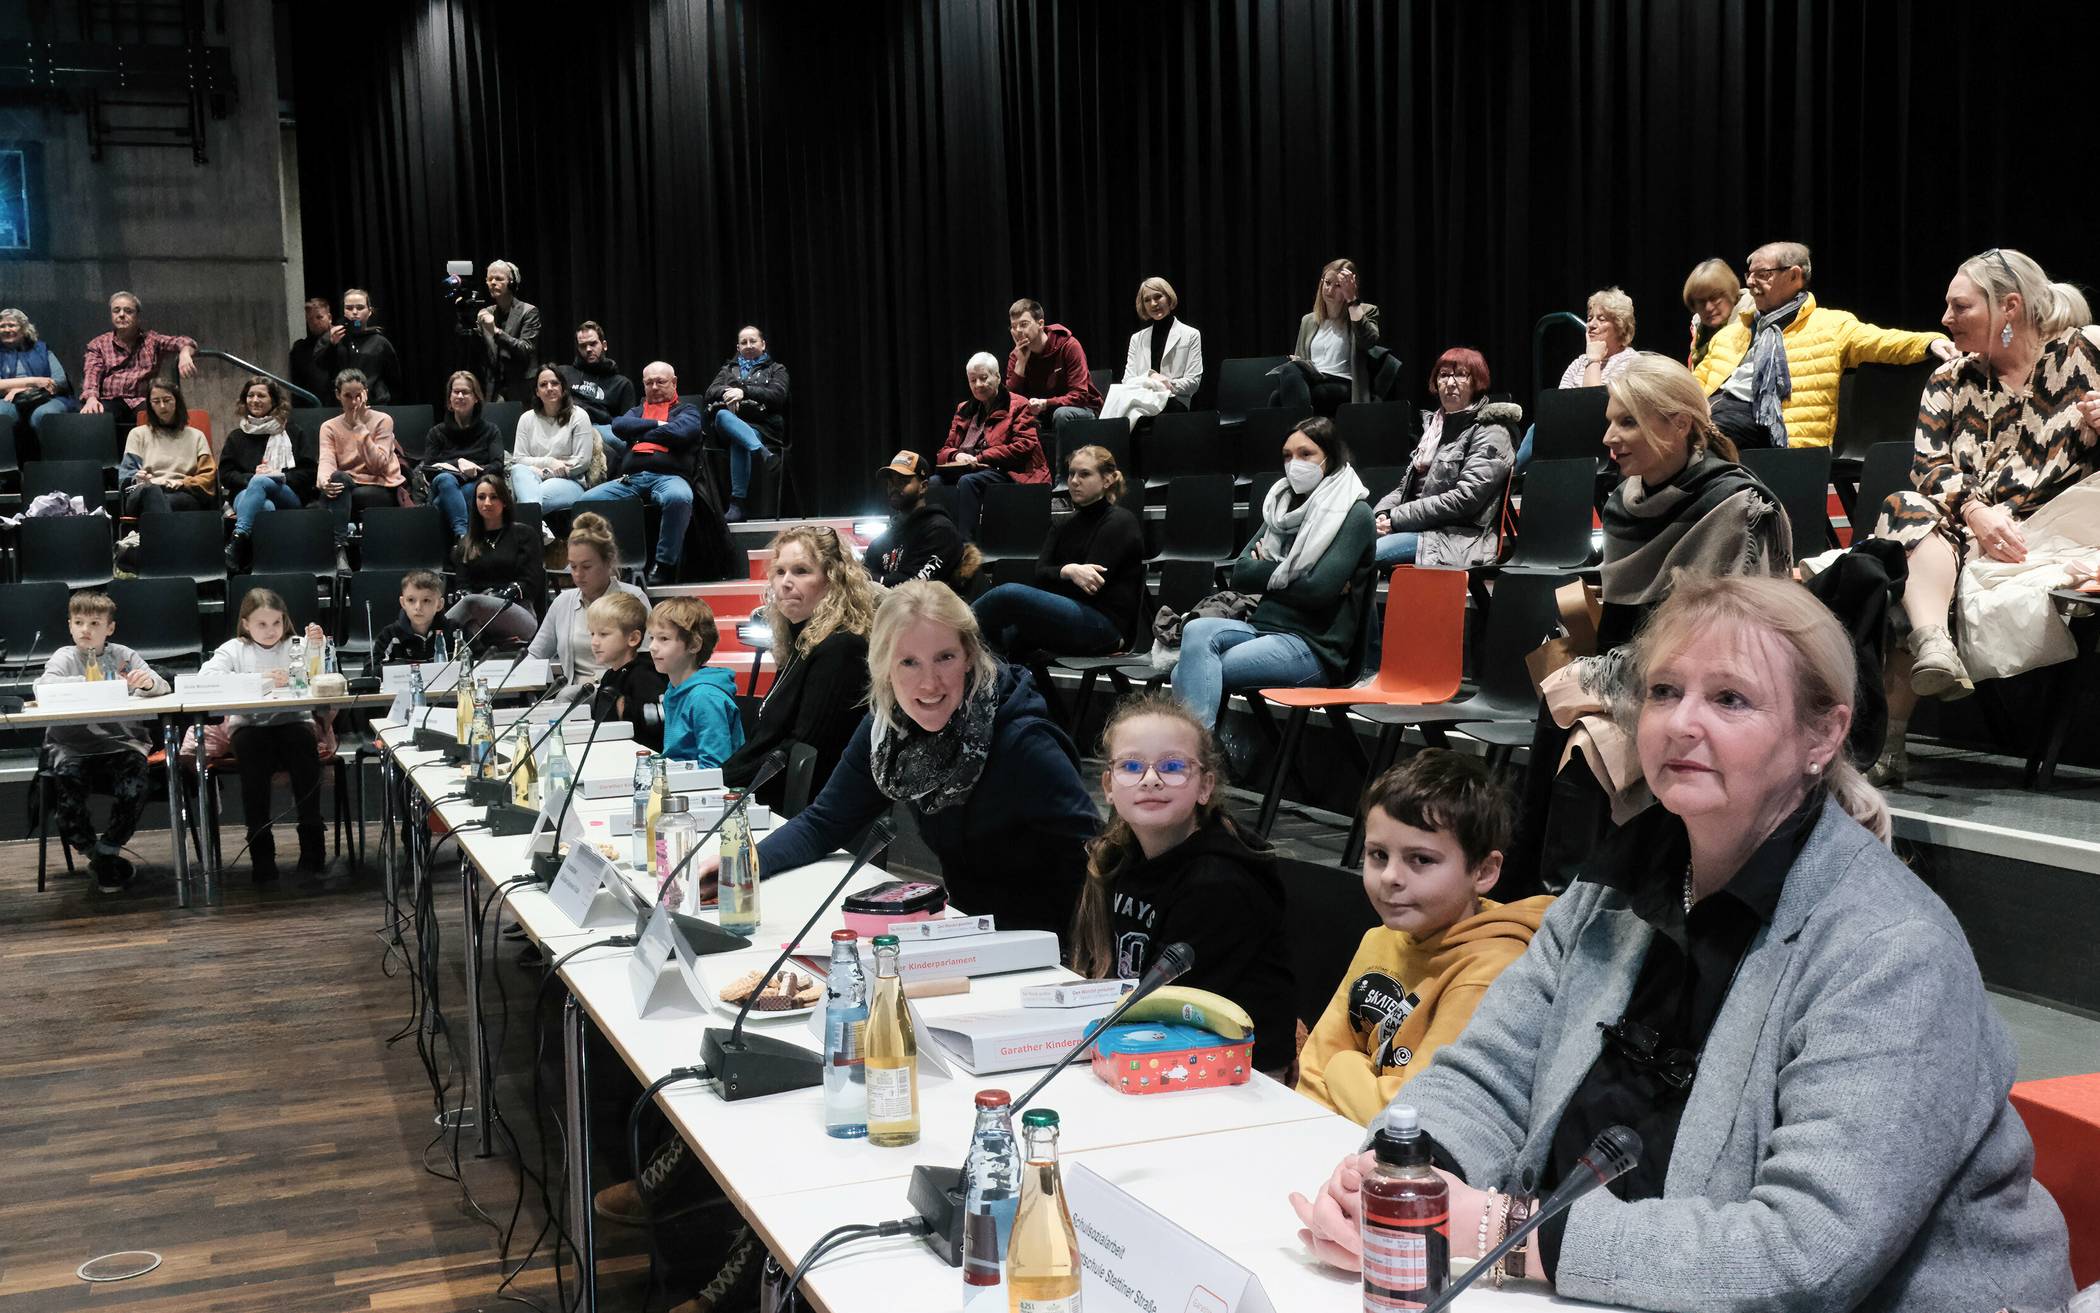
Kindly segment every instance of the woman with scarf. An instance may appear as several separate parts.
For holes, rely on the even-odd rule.
[[[753,459],[762,459],[770,472],[782,459],[776,449],[785,443],[785,415],[789,394],[788,370],[770,356],[761,329],[748,324],[739,331],[736,353],[720,369],[705,392],[709,430],[721,438],[729,452],[731,480],[730,499],[723,518],[732,524],[744,519]]]
[[[1884,673],[1889,715],[1884,751],[1871,776],[1878,785],[1901,784],[1907,771],[1906,723],[1919,697],[1958,699],[1973,689],[1970,674],[1948,628],[1960,572],[1971,561],[2017,564],[2029,560],[2025,521],[2054,497],[2100,469],[2100,337],[2083,294],[2068,284],[2051,282],[2036,262],[2017,250],[1995,249],[1962,263],[1948,286],[1943,322],[1961,356],[1934,372],[1924,393],[1916,431],[1911,490],[1893,493],[1881,509],[1875,535],[1898,542],[1909,558],[1902,608],[1909,625],[1907,643],[1891,648]]]
[[[808,864],[856,842],[869,825],[899,802],[912,810],[922,840],[937,855],[952,904],[966,912],[994,915],[1005,929],[1045,929],[1066,936],[1086,868],[1085,845],[1101,827],[1098,813],[1078,773],[1078,753],[1025,670],[1001,664],[990,652],[968,607],[946,585],[914,580],[889,590],[876,612],[869,636],[869,712],[856,729],[828,782],[809,807],[758,845],[761,872],[767,877]],[[712,886],[719,859],[696,858],[705,885]]]
[[[1178,295],[1166,278],[1149,277],[1140,284],[1135,305],[1143,325],[1131,337],[1121,380],[1108,389],[1101,412],[1101,418],[1128,418],[1131,423],[1166,410],[1188,410],[1205,372],[1200,331],[1178,319]]]
[[[1285,477],[1270,488],[1262,504],[1262,527],[1232,563],[1230,589],[1262,598],[1248,620],[1206,617],[1187,622],[1172,680],[1175,693],[1207,728],[1215,726],[1225,695],[1246,688],[1330,686],[1353,679],[1359,632],[1358,587],[1369,585],[1376,535],[1367,490],[1353,468],[1331,420],[1316,416],[1300,422],[1282,443]]]
[[[984,489],[995,483],[1047,484],[1051,478],[1038,434],[1037,425],[1025,399],[1005,388],[1000,360],[982,351],[966,362],[966,382],[971,395],[956,410],[946,442],[938,449],[936,480],[950,482],[957,488],[956,517],[966,541],[975,542]]]
[[[1608,385],[1604,445],[1624,477],[1606,502],[1597,653],[1548,679],[1548,714],[1538,718],[1515,844],[1504,865],[1502,892],[1511,899],[1562,889],[1608,825],[1607,812],[1641,781],[1624,757],[1625,739],[1612,734],[1607,713],[1632,693],[1624,684],[1628,645],[1681,570],[1714,575],[1780,575],[1793,566],[1789,522],[1776,496],[1737,461],[1734,445],[1713,424],[1706,397],[1690,371],[1670,357],[1643,351]],[[1580,752],[1562,761],[1574,729],[1583,732]],[[1598,781],[1601,769],[1621,787],[1609,794]]]
[[[1377,563],[1381,568],[1402,564],[1461,569],[1494,563],[1501,547],[1497,520],[1512,464],[1511,449],[1514,427],[1522,418],[1521,408],[1509,403],[1482,403],[1491,378],[1484,358],[1472,348],[1454,347],[1441,354],[1433,370],[1430,390],[1439,407],[1425,416],[1423,436],[1400,484],[1373,507]]]
[[[252,556],[251,535],[256,517],[265,510],[298,509],[314,500],[319,443],[290,422],[290,397],[276,381],[260,376],[251,376],[243,386],[238,427],[226,436],[219,455],[218,481],[233,502],[236,524],[224,556],[230,573],[246,572]]]

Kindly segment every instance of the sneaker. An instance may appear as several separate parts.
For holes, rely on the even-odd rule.
[[[673,1313],[727,1313],[755,1306],[766,1251],[747,1227],[739,1227],[733,1235],[730,1246],[714,1278],[688,1303],[679,1306]]]
[[[650,1220],[647,1209],[641,1197],[637,1180],[630,1180],[604,1188],[595,1195],[593,1205],[594,1214],[601,1220],[619,1225],[636,1226],[647,1226]]]
[[[521,968],[536,969],[546,965],[546,959],[539,945],[534,943],[528,943],[519,952],[517,963]]]
[[[746,518],[746,513],[739,498],[731,498],[723,514],[724,522],[732,524],[743,522]]]
[[[128,885],[135,873],[135,869],[130,862],[120,856],[112,854],[96,854],[89,859],[89,868],[95,879],[98,892],[109,894],[120,892]]]
[[[1973,691],[1973,683],[1953,641],[1944,626],[1914,628],[1908,640],[1913,656],[1911,683],[1913,691],[1920,697],[1953,700],[1966,696]]]

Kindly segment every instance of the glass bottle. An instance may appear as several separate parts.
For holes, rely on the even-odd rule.
[[[835,1138],[864,1138],[868,1132],[867,1100],[863,1051],[869,1008],[867,981],[859,959],[856,931],[841,929],[831,935],[831,956],[827,981],[825,1021],[824,1111],[826,1133]]]
[[[1007,1313],[1009,1300],[1005,1263],[1018,1206],[1022,1179],[1022,1164],[1011,1116],[1011,1096],[1003,1089],[986,1089],[975,1096],[976,1124],[965,1168],[963,1231],[963,1305],[965,1313]]]
[[[1033,1109],[1023,1114],[1026,1161],[1008,1253],[1009,1313],[1080,1313],[1081,1270],[1075,1230],[1062,1190],[1057,1158],[1058,1113],[1045,1109]]]
[[[631,853],[630,864],[637,872],[646,872],[648,868],[648,854],[644,846],[648,841],[648,815],[653,777],[650,763],[651,755],[647,749],[639,749],[636,753],[631,787],[632,818]]]
[[[689,888],[695,867],[687,863],[681,871],[680,865],[697,844],[700,830],[697,819],[689,812],[690,800],[684,795],[672,795],[664,802],[664,809],[658,821],[654,871],[658,896],[675,908],[695,909],[697,902]],[[676,894],[665,895],[676,871],[678,888]]]
[[[447,664],[449,660],[447,641],[443,632],[440,630],[433,635],[431,647],[431,660],[439,666]]]
[[[657,833],[659,821],[670,793],[668,782],[667,759],[657,753],[650,759],[651,775],[649,798],[645,814],[645,870],[653,870],[657,851]]]
[[[528,720],[521,717],[517,724],[514,736],[511,780],[513,805],[520,808],[537,808],[539,801],[539,769],[534,757],[533,745]]]
[[[1367,1312],[1422,1306],[1442,1292],[1449,1278],[1449,1185],[1434,1171],[1416,1109],[1402,1104],[1390,1110],[1374,1139],[1375,1166],[1362,1180],[1360,1226],[1362,1245],[1362,1307]]]
[[[473,697],[473,711],[470,724],[469,743],[469,758],[475,778],[487,778],[493,763],[495,740],[492,704],[485,681],[476,680]]]
[[[462,743],[468,742],[471,736],[475,705],[474,689],[473,684],[464,671],[456,671],[455,675],[456,683],[456,739]]]
[[[83,653],[83,671],[82,676],[85,682],[101,682],[106,678],[102,653],[90,654]]]
[[[305,639],[296,635],[289,640],[288,661],[288,685],[295,696],[306,696],[310,686],[310,672],[307,662]]]
[[[330,636],[324,638],[321,648],[321,656],[319,673],[337,673],[337,660],[334,639]]]
[[[558,728],[548,737],[549,749],[541,780],[541,806],[550,816],[558,814],[573,785],[573,768],[566,750],[564,735]]]
[[[416,664],[411,667],[409,687],[411,708],[417,709],[424,708],[427,704],[427,693],[420,664]]]
[[[720,925],[733,933],[747,936],[756,933],[760,922],[760,871],[746,809],[738,805],[744,795],[741,791],[731,790],[724,793],[725,818],[719,832],[717,887]]]
[[[916,1143],[920,1136],[920,1117],[917,1096],[916,1039],[899,978],[899,941],[895,935],[882,934],[872,940],[877,975],[867,1024],[864,1060],[870,1142],[881,1147],[902,1147]]]

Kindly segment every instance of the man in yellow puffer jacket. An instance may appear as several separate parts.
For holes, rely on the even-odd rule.
[[[1715,423],[1741,446],[1829,446],[1835,432],[1840,378],[1844,370],[1860,363],[1911,364],[1931,353],[1945,361],[1956,353],[1943,334],[1886,329],[1864,323],[1849,312],[1822,307],[1806,292],[1812,278],[1811,252],[1797,242],[1775,242],[1759,248],[1749,258],[1746,282],[1755,307],[1719,331],[1695,372],[1698,380],[1712,398]],[[1782,331],[1791,390],[1779,401],[1783,435],[1773,435],[1758,413],[1755,337],[1757,324],[1768,317]]]

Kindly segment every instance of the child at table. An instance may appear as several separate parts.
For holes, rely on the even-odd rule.
[[[1162,691],[1127,699],[1112,712],[1102,734],[1103,792],[1115,811],[1104,831],[1089,847],[1088,873],[1074,920],[1072,968],[1089,977],[1136,979],[1152,966],[1165,945],[1184,940],[1194,949],[1195,967],[1179,983],[1219,993],[1246,1008],[1255,1023],[1254,1064],[1264,1071],[1285,1076],[1292,1065],[1296,1034],[1293,975],[1284,934],[1284,894],[1272,854],[1251,844],[1222,806],[1223,764],[1214,736],[1181,701]]]
[[[301,871],[319,871],[325,867],[327,854],[318,796],[320,777],[319,741],[312,715],[302,707],[229,716],[231,746],[237,758],[253,880],[269,883],[278,878],[271,818],[271,780],[279,770],[289,775],[297,812]],[[201,667],[205,673],[254,673],[266,675],[272,688],[283,689],[289,682],[289,614],[283,598],[272,590],[257,588],[246,593],[239,606],[237,636],[221,645]],[[325,635],[318,625],[309,624],[304,635],[308,644],[323,642]]]
[[[1496,886],[1513,825],[1510,798],[1475,758],[1429,748],[1378,778],[1366,791],[1363,883],[1383,925],[1365,934],[1347,971],[1300,1055],[1299,1092],[1366,1126],[1409,1079],[1429,1065],[1437,1049],[1459,1037],[1488,987],[1504,968],[1523,955],[1553,899],[1542,895],[1503,905],[1483,897]]]
[[[400,616],[374,634],[373,646],[367,660],[366,675],[377,676],[387,664],[431,663],[437,635],[444,635],[449,657],[456,657],[464,634],[461,626],[442,616],[444,581],[436,572],[419,568],[402,576],[399,598]]]
[[[744,742],[745,732],[731,671],[706,665],[716,646],[718,635],[714,614],[702,599],[680,596],[657,603],[649,619],[650,657],[669,685],[663,699],[663,754],[673,761],[691,761],[702,767],[718,767]]]
[[[52,784],[52,817],[63,842],[85,856],[100,893],[120,891],[134,875],[134,867],[120,853],[137,829],[149,788],[148,742],[143,721],[115,721],[50,727],[46,732]],[[133,649],[109,641],[115,631],[115,603],[105,592],[85,591],[72,595],[67,609],[73,645],[56,650],[47,661],[43,677],[87,677],[123,680],[137,697],[166,694],[170,687]],[[97,791],[113,796],[108,824],[97,838],[88,808],[89,795]]]
[[[593,719],[625,721],[632,725],[635,741],[655,752],[663,751],[664,729],[661,704],[667,685],[652,662],[640,656],[649,621],[648,605],[630,593],[610,589],[587,607],[585,617],[592,660],[605,667],[592,708]]]

